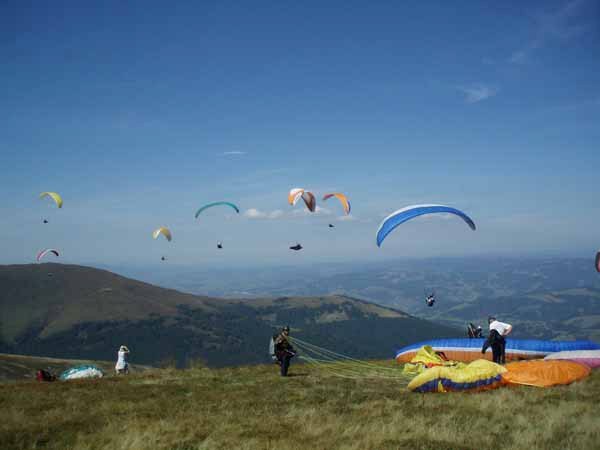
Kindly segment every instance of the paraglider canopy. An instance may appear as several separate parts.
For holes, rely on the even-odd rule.
[[[475,224],[472,219],[463,212],[450,206],[431,204],[425,204],[421,205],[415,205],[406,207],[394,212],[385,218],[381,223],[377,231],[376,238],[377,246],[380,246],[389,233],[403,223],[416,217],[423,215],[437,213],[447,213],[456,215],[463,219],[468,226],[474,231],[476,228]]]
[[[350,202],[349,201],[345,194],[341,193],[329,193],[324,195],[323,200],[324,201],[325,201],[332,197],[336,197],[339,200],[343,207],[346,215],[350,214],[351,208]]]
[[[298,242],[296,245],[288,247],[292,250],[297,251],[298,251],[302,249],[303,248]]]
[[[218,242],[217,244],[217,248],[220,249],[224,248],[223,247],[221,242]]]
[[[164,227],[160,227],[153,232],[153,238],[156,239],[161,235],[163,235],[168,241],[172,241],[172,236],[171,232],[168,228]]]
[[[39,197],[42,198],[49,197],[54,201],[58,208],[62,208],[63,202],[62,198],[61,197],[58,193],[54,192],[43,192],[39,194]]]
[[[334,225],[330,223],[328,226],[330,228],[334,228],[335,226]]]
[[[310,212],[315,212],[316,208],[316,198],[314,194],[301,188],[294,188],[289,191],[288,197],[288,201],[290,205],[295,206],[301,197],[307,208]]]
[[[235,213],[239,213],[239,208],[234,204],[230,202],[222,201],[216,201],[218,202],[213,202],[205,205],[198,209],[196,213],[195,214],[195,218],[198,218],[201,213],[205,210],[209,208],[222,205],[223,206],[227,206],[231,208],[237,212]]]
[[[60,256],[58,251],[55,249],[45,249],[41,251],[40,251],[37,256],[36,259],[38,262],[45,256],[49,253],[51,253],[58,257]]]

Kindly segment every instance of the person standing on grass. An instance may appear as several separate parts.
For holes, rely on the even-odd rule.
[[[289,341],[290,326],[285,326],[275,340],[275,354],[279,363],[280,367],[280,372],[281,376],[287,376],[291,358],[295,356],[295,351],[293,347]]]
[[[118,359],[116,364],[115,369],[117,375],[122,374],[128,374],[129,370],[128,357],[130,352],[128,348],[124,345],[119,348],[118,355]]]
[[[512,332],[512,325],[498,321],[495,317],[491,316],[488,319],[490,333],[483,345],[482,352],[483,354],[491,345],[493,356],[493,361],[498,364],[505,364],[505,355],[506,341],[505,337]]]

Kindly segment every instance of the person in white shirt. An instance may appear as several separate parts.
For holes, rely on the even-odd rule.
[[[495,317],[491,316],[488,318],[489,328],[491,330],[495,330],[503,337],[504,337],[511,333],[513,327],[509,324],[498,321]]]
[[[122,374],[128,374],[129,370],[128,360],[128,356],[130,352],[126,346],[122,345],[118,352],[118,359],[116,364],[115,369],[117,375]]]
[[[491,316],[488,319],[490,333],[483,345],[482,352],[484,354],[488,347],[492,346],[493,360],[494,362],[500,364],[505,364],[505,352],[506,342],[505,337],[512,332],[512,325],[498,321],[495,317]]]

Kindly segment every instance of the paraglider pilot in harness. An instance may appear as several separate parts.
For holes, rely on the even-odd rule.
[[[426,303],[428,307],[432,307],[434,305],[435,301],[435,293],[432,293],[426,297]]]
[[[482,332],[482,330],[481,326],[474,327],[476,326],[472,323],[469,323],[468,328],[467,326],[468,337],[471,338],[481,338],[483,337]]]
[[[281,333],[274,339],[274,353],[278,363],[279,363],[281,376],[287,376],[290,363],[292,357],[296,356],[296,351],[290,343],[289,340],[289,335],[290,329],[288,325],[281,329]]]
[[[505,338],[512,330],[512,325],[498,321],[495,317],[491,316],[488,319],[490,333],[488,337],[485,341],[482,348],[482,354],[485,354],[488,347],[492,346],[493,361],[498,364],[505,364],[505,352],[506,342]]]

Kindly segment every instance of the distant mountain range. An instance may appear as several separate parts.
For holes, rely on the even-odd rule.
[[[154,365],[169,362],[182,366],[198,360],[213,366],[266,362],[269,337],[279,326],[290,324],[293,335],[326,348],[355,357],[366,358],[392,358],[396,347],[420,340],[460,335],[456,328],[419,319],[398,310],[341,295],[310,297],[301,296],[251,299],[228,299],[191,295],[126,278],[107,271],[81,266],[54,264],[0,266],[0,352],[52,357],[103,360],[113,360],[119,346],[124,344],[130,347],[132,362]]]
[[[371,301],[384,306],[400,309],[414,316],[464,329],[468,322],[485,325],[487,316],[494,315],[515,325],[515,337],[527,338],[560,339],[579,338],[600,341],[600,275],[593,268],[593,258],[531,257],[465,257],[461,258],[439,258],[403,260],[364,264],[323,264],[310,267],[289,267],[230,271],[167,268],[158,274],[140,270],[136,274],[144,279],[190,292],[230,297],[289,296],[317,296],[342,295]],[[434,290],[438,301],[433,308],[426,307],[424,297]]]

